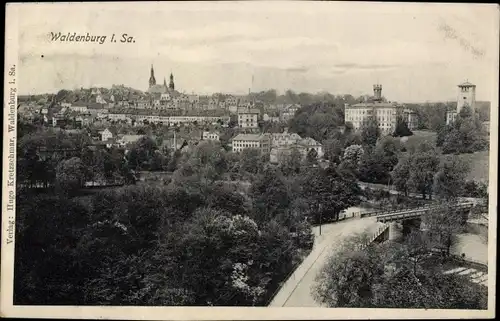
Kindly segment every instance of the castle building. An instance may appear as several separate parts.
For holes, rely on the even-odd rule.
[[[156,84],[156,79],[155,77],[153,65],[151,65],[150,75],[149,82],[148,92],[154,94],[163,94],[168,93],[173,97],[178,96],[179,93],[175,91],[174,77],[172,73],[170,75],[170,81],[168,86],[167,86],[165,77],[163,84]]]
[[[385,102],[382,97],[382,85],[378,84],[373,85],[374,97],[371,102],[366,102],[345,106],[345,122],[351,122],[355,130],[359,130],[362,126],[364,121],[370,119],[376,120],[380,129],[383,134],[389,134],[393,133],[396,127],[398,117],[403,117],[404,121],[406,121],[410,130],[416,129],[417,124],[416,113],[409,109],[404,108],[404,106],[393,102]]]
[[[467,81],[458,85],[459,90],[458,91],[457,105],[456,110],[447,111],[446,120],[446,124],[449,125],[455,121],[456,117],[463,107],[468,106],[474,113],[476,105],[475,95],[476,91],[476,85],[475,85]]]

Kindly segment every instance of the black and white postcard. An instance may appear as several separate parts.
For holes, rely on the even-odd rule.
[[[1,254],[1,316],[10,317],[133,319],[150,320],[489,318],[495,317],[498,135],[499,11],[498,5],[336,1],[192,1],[168,2],[11,3],[6,5]]]

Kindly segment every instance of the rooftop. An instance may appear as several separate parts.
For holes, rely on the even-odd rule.
[[[259,141],[263,139],[266,139],[267,137],[266,135],[258,134],[239,134],[231,140],[233,140],[233,141],[237,140],[252,141]]]
[[[475,87],[477,86],[467,81],[464,82],[458,85],[460,87]]]
[[[135,142],[145,136],[143,135],[123,135],[120,139],[122,142],[129,143]]]
[[[359,103],[352,105],[346,106],[346,108],[361,108],[361,107],[365,108],[369,107],[374,108],[393,108],[398,107],[400,106],[396,103],[392,102],[362,102],[364,103]]]
[[[240,108],[239,110],[238,108],[238,113],[247,114],[260,114],[260,110],[259,109],[251,108]]]
[[[300,145],[311,146],[315,146],[322,145],[316,141],[312,138],[308,137],[302,139],[297,143]]]

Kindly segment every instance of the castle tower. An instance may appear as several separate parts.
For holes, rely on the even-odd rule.
[[[151,65],[150,77],[149,82],[149,87],[153,87],[152,86],[156,85],[156,78],[155,80],[153,65]]]
[[[470,107],[473,112],[475,109],[475,95],[476,85],[472,84],[467,81],[463,83],[458,85],[459,90],[457,102],[457,108],[456,112],[459,113],[461,109],[465,106],[466,106]]]
[[[175,89],[174,80],[173,74],[171,72],[170,77],[169,87],[172,91],[173,90]]]
[[[374,95],[374,100],[378,102],[380,102],[382,99],[382,93],[381,95],[382,89],[382,85],[378,84],[374,84],[376,85],[373,85]]]

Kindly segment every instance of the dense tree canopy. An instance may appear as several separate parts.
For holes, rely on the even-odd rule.
[[[306,181],[303,187],[303,199],[305,199],[312,213],[314,213],[313,220],[317,223],[320,219],[324,222],[337,220],[340,212],[348,207],[359,204],[361,192],[357,183],[348,176],[342,175],[344,174],[331,166],[325,169],[319,168],[311,168],[306,175]]]
[[[455,199],[461,195],[465,186],[467,175],[470,169],[469,165],[454,155],[453,156],[449,156],[441,160],[437,171],[434,177],[434,190],[435,194],[447,200]]]
[[[310,137],[320,142],[322,142],[330,137],[338,128],[340,126],[344,124],[344,114],[343,105],[328,103],[315,103],[310,105],[306,105],[298,110],[295,116],[289,121],[289,128],[291,132],[295,132],[303,137]]]
[[[448,126],[444,126],[439,128],[437,140],[437,145],[442,147],[443,153],[447,154],[452,153],[471,153],[477,151],[483,150],[488,148],[488,141],[482,123],[479,119],[479,115],[468,106],[464,106],[456,118],[455,122]]]
[[[398,137],[409,136],[413,135],[412,131],[409,129],[408,124],[401,116],[398,116],[396,120],[396,126],[394,131],[392,135],[395,137]]]
[[[363,121],[361,128],[361,139],[363,143],[364,144],[370,146],[375,146],[376,143],[378,139],[381,135],[381,130],[380,130],[378,122],[374,119],[370,119],[368,118]]]
[[[348,240],[342,248],[333,255],[318,276],[316,285],[313,292],[317,301],[329,307],[384,308],[417,308],[436,309],[440,308],[457,309],[485,309],[487,292],[478,285],[471,282],[465,277],[457,274],[443,275],[441,266],[430,256],[415,261],[414,244],[374,244],[369,248],[359,249],[356,245],[359,241]],[[360,237],[355,235],[353,239]]]

